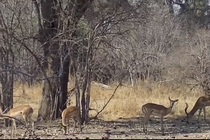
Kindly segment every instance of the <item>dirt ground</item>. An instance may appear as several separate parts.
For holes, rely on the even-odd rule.
[[[26,135],[23,137],[25,130],[21,124],[17,125],[17,133],[18,133],[16,138],[21,139],[21,138],[38,139],[96,139],[159,139],[210,139],[210,122],[208,119],[206,124],[204,120],[201,120],[199,123],[195,118],[190,124],[185,122],[181,121],[181,119],[174,119],[172,118],[164,119],[164,134],[163,136],[160,130],[160,123],[159,118],[153,118],[149,121],[147,126],[148,134],[143,133],[142,128],[142,122],[143,118],[142,117],[138,118],[121,119],[114,121],[108,121],[108,122],[100,120],[91,120],[88,125],[83,125],[83,129],[81,133],[78,128],[73,132],[73,125],[70,129],[70,134],[66,135],[63,134],[63,129],[61,129],[60,120],[49,123],[35,123],[35,134],[31,134],[27,131]],[[1,124],[0,134],[0,138],[3,139],[11,138],[11,127],[3,127],[3,124]]]

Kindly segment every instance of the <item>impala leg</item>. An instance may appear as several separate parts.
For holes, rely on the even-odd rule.
[[[163,121],[163,116],[160,116],[161,126],[161,130],[162,134],[164,134]]]
[[[206,122],[206,111],[205,107],[203,108],[204,114],[204,119]]]
[[[74,128],[76,128],[76,123],[77,121],[76,117],[73,117],[74,123]]]
[[[64,135],[66,135],[66,126],[65,126],[61,124]],[[64,121],[66,122],[66,118]]]
[[[11,138],[15,138],[13,137],[14,135],[14,120],[12,118],[11,131]]]
[[[34,131],[34,122],[31,115],[28,117],[28,118],[30,125],[31,123],[32,131]]]
[[[34,121],[32,119],[32,115],[29,115],[27,121],[28,119],[28,124],[31,125],[31,129],[33,134],[35,134],[34,131],[35,130],[34,127]]]
[[[143,132],[146,133],[147,131],[147,130],[146,126],[150,116],[150,114],[148,115],[145,114],[144,116],[143,125]]]
[[[74,124],[73,134],[75,132],[77,120],[76,116],[73,116]]]
[[[16,121],[14,120],[13,119],[15,131],[15,138],[17,134],[17,132]]]
[[[35,129],[34,122],[31,118],[32,130],[34,134]]]
[[[28,131],[29,133],[29,126],[28,128],[29,124],[28,118],[29,116],[28,117],[24,114],[22,114],[22,116],[24,120],[26,131],[25,129],[24,137]]]
[[[69,118],[67,121],[67,128],[66,128],[68,132],[69,135],[70,133],[70,127]]]
[[[28,128],[28,120],[25,114],[22,115],[22,116],[24,120],[26,128],[27,126]]]
[[[63,127],[62,131],[63,130],[64,135],[66,135],[66,126],[61,126]]]
[[[82,127],[81,126],[82,124],[80,116],[78,117],[77,118],[79,125],[80,132],[82,132]]]
[[[64,135],[68,134],[67,133],[67,126],[63,126],[64,130]]]
[[[199,121],[200,120],[200,116],[202,109],[203,108],[199,109],[198,120]]]
[[[143,132],[146,132],[145,126],[146,124],[146,115],[144,116],[143,125]]]
[[[67,134],[69,131],[68,127],[69,123],[69,118],[65,118],[65,120],[64,120],[67,125],[68,126],[63,126],[64,130],[64,135],[68,135]]]
[[[15,138],[13,136],[17,137],[16,136],[17,132],[16,128],[16,124],[15,119],[12,119],[12,138]]]
[[[147,131],[146,130],[145,128],[145,124],[146,118],[145,120],[146,115],[144,116],[143,125],[143,132]]]

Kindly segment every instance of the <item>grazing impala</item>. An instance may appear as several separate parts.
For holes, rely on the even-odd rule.
[[[80,131],[82,131],[81,124],[80,108],[75,106],[71,106],[67,107],[67,108],[63,110],[62,115],[62,124],[64,127],[65,134],[66,134],[66,130],[70,131],[69,130],[69,120],[71,117],[74,121],[74,131],[76,127],[76,122],[78,122],[80,126]]]
[[[12,138],[14,134],[14,129],[15,131],[15,137],[17,132],[16,129],[16,123],[15,119],[21,118],[21,116],[24,120],[26,126],[27,128],[30,124],[31,123],[33,131],[34,129],[34,123],[31,117],[32,117],[33,111],[32,107],[28,105],[20,105],[18,106],[13,108],[9,110],[6,114],[2,114],[1,112],[0,117],[4,118],[8,118],[12,119]]]
[[[174,103],[178,101],[178,99],[174,100],[171,100],[169,96],[170,105],[167,109],[165,106],[157,104],[151,103],[144,104],[142,107],[142,111],[144,115],[143,130],[146,134],[146,130],[147,131],[145,126],[148,121],[150,117],[150,115],[158,116],[160,117],[161,125],[161,129],[162,133],[164,133],[163,124],[163,117],[170,113],[174,105]]]
[[[205,107],[210,106],[210,95],[204,95],[206,96],[202,96],[198,98],[194,106],[190,112],[188,114],[187,112],[188,106],[187,102],[186,105],[185,112],[187,116],[186,119],[187,117],[187,122],[192,118],[197,111],[198,109],[199,111],[198,120],[199,122],[200,115],[203,108],[204,116],[204,120],[206,120],[206,111]]]

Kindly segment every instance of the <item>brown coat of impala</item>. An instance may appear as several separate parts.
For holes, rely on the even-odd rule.
[[[153,103],[147,103],[142,106],[142,111],[144,115],[143,127],[143,131],[146,133],[147,130],[145,126],[149,119],[151,115],[158,116],[160,117],[161,126],[161,130],[163,134],[164,133],[163,124],[163,117],[170,113],[174,105],[174,103],[178,101],[178,99],[174,100],[171,100],[169,96],[170,105],[167,109],[165,106]]]
[[[17,119],[22,118],[23,118],[26,126],[27,128],[31,123],[32,127],[32,128],[34,132],[34,121],[32,119],[33,110],[31,106],[27,105],[20,105],[18,106],[17,106],[9,110],[6,114],[2,114],[2,113],[1,111],[0,117],[5,118],[7,118],[12,117]],[[14,129],[15,131],[15,137],[17,132],[16,127],[16,120],[14,119],[12,119],[12,138],[14,135]]]
[[[198,98],[192,109],[189,113],[187,113],[188,105],[186,102],[185,114],[186,112],[187,123],[190,119],[191,121],[191,119],[197,111],[198,109],[199,111],[198,120],[199,120],[202,109],[203,109],[204,113],[204,118],[206,121],[206,111],[205,107],[210,106],[210,95],[204,95],[206,96],[202,96]]]
[[[74,120],[74,131],[76,127],[76,122],[77,122],[79,123],[80,131],[82,131],[81,124],[80,108],[75,106],[70,106],[68,107],[67,108],[63,110],[62,115],[62,124],[64,127],[65,135],[66,133],[66,128],[69,132],[69,120],[72,119]]]

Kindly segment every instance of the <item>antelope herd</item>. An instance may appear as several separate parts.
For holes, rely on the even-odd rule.
[[[8,113],[3,113],[1,109],[0,115],[0,119],[3,119],[8,118],[12,120],[12,127],[11,134],[12,138],[15,134],[15,137],[17,132],[16,129],[16,120],[20,121],[17,119],[22,117],[25,123],[26,124],[24,124],[27,128],[30,124],[33,132],[34,132],[34,122],[32,119],[33,109],[31,106],[27,105],[19,105],[9,110]],[[175,103],[179,101],[177,100],[179,99],[173,100],[169,97],[170,105],[168,108],[162,105],[153,103],[147,103],[143,105],[142,106],[142,113],[144,114],[143,125],[143,132],[147,133],[146,124],[148,121],[151,115],[160,117],[161,127],[161,132],[164,133],[163,122],[163,118],[170,113]],[[74,120],[74,130],[76,127],[76,123],[79,123],[80,132],[82,131],[81,122],[80,108],[75,106],[68,106],[67,108],[63,110],[61,115],[62,117],[62,125],[64,128],[64,135],[68,131],[69,134],[69,120],[72,119]],[[193,117],[195,113],[199,110],[198,120],[199,120],[202,109],[203,109],[204,115],[204,119],[206,119],[206,112],[205,107],[210,106],[210,95],[206,95],[198,98],[194,106],[190,112],[189,113],[187,112],[188,106],[187,102],[186,105],[185,110],[187,122]]]
[[[164,133],[163,124],[163,117],[170,113],[174,105],[174,103],[178,101],[178,99],[174,100],[171,100],[169,96],[170,106],[167,108],[162,105],[151,103],[147,103],[142,106],[142,111],[144,115],[143,126],[143,130],[146,134],[146,130],[145,125],[149,119],[150,115],[159,116],[161,121],[161,129],[162,133]],[[192,118],[199,108],[199,112],[198,119],[199,120],[202,109],[203,109],[204,113],[204,118],[206,121],[206,111],[205,107],[210,106],[210,95],[206,95],[198,98],[194,106],[190,112],[189,113],[187,112],[188,106],[187,102],[186,105],[185,110],[187,122]]]

